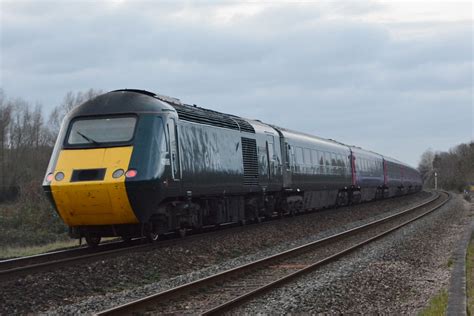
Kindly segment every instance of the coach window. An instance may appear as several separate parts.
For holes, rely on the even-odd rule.
[[[346,158],[345,159],[345,155],[341,155],[342,162],[343,174],[346,174],[348,169],[348,162]]]
[[[312,161],[312,165],[315,166],[319,165],[318,164],[318,160],[317,151],[315,150],[311,150]]]
[[[331,173],[333,174],[337,174],[337,169],[335,155],[336,154],[332,153],[330,154],[331,162]]]
[[[325,155],[324,151],[321,151],[319,152],[320,156],[320,162],[321,174],[326,174],[326,168]]]
[[[300,147],[295,147],[296,155],[296,161],[297,167],[296,165],[297,171],[297,172],[301,172],[301,166],[303,162],[303,149]]]
[[[304,150],[304,156],[305,164],[309,166],[311,165],[311,153],[310,149],[306,148]]]
[[[337,154],[337,163],[339,170],[338,174],[343,175],[344,173],[344,164],[343,159],[341,154]]]
[[[324,160],[323,153],[320,151],[318,151],[319,163],[319,172],[317,173],[321,174],[324,174]]]
[[[318,164],[318,158],[316,150],[311,150],[311,157],[312,173],[317,175],[319,167]]]
[[[326,152],[324,152],[325,161],[326,169],[326,174],[330,174],[332,173],[330,159],[330,153]]]
[[[342,169],[343,171],[341,156],[340,154],[336,154],[336,162],[337,168],[337,172],[340,176],[342,173]]]

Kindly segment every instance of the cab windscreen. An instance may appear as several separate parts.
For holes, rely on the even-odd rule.
[[[133,137],[137,118],[132,116],[128,117],[90,118],[77,119],[72,122],[67,139],[67,145],[77,146],[84,145],[90,146],[117,143],[125,143],[131,141]]]

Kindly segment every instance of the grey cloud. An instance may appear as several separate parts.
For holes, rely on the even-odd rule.
[[[2,2],[1,43],[1,85],[9,95],[26,97],[33,101],[40,100],[50,108],[58,103],[68,90],[132,88],[143,88],[181,98],[185,101],[311,133],[365,146],[407,160],[413,164],[424,147],[437,147],[413,136],[418,135],[444,146],[449,142],[466,140],[472,128],[472,120],[467,113],[472,109],[472,21],[435,24],[426,23],[423,27],[439,31],[438,36],[420,36],[408,39],[393,37],[392,28],[408,30],[421,25],[382,24],[340,19],[326,20],[327,12],[355,16],[385,10],[381,3],[353,2],[302,5],[266,4],[263,11],[250,16],[237,16],[224,23],[216,23],[210,15],[217,7],[211,4],[139,2],[135,1],[114,6],[109,3],[93,1],[53,2],[10,2]],[[446,128],[447,139],[432,137],[442,123]],[[177,18],[183,12],[194,13],[187,19]],[[239,3],[226,1],[222,6],[229,7]],[[419,117],[428,118],[420,124]]]

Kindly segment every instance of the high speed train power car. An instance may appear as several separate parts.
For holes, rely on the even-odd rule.
[[[233,222],[243,222],[272,216],[378,199],[415,192],[421,189],[420,175],[416,170],[401,162],[367,150],[264,123],[181,103],[179,99],[164,96],[141,90],[117,90],[99,96],[73,109],[64,120],[43,183],[44,190],[60,216],[69,227],[71,237],[78,238],[84,237],[89,245],[97,245],[103,236],[121,236],[126,239],[141,236],[156,240],[161,233]]]

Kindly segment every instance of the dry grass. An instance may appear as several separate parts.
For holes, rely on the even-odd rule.
[[[55,241],[47,244],[35,246],[6,247],[0,247],[0,258],[4,259],[20,257],[25,256],[29,256],[62,249],[73,248],[79,246],[79,239],[66,239],[68,240]],[[114,237],[103,237],[100,243],[104,243],[121,240],[120,238]],[[82,241],[84,246],[86,244],[84,238]]]

